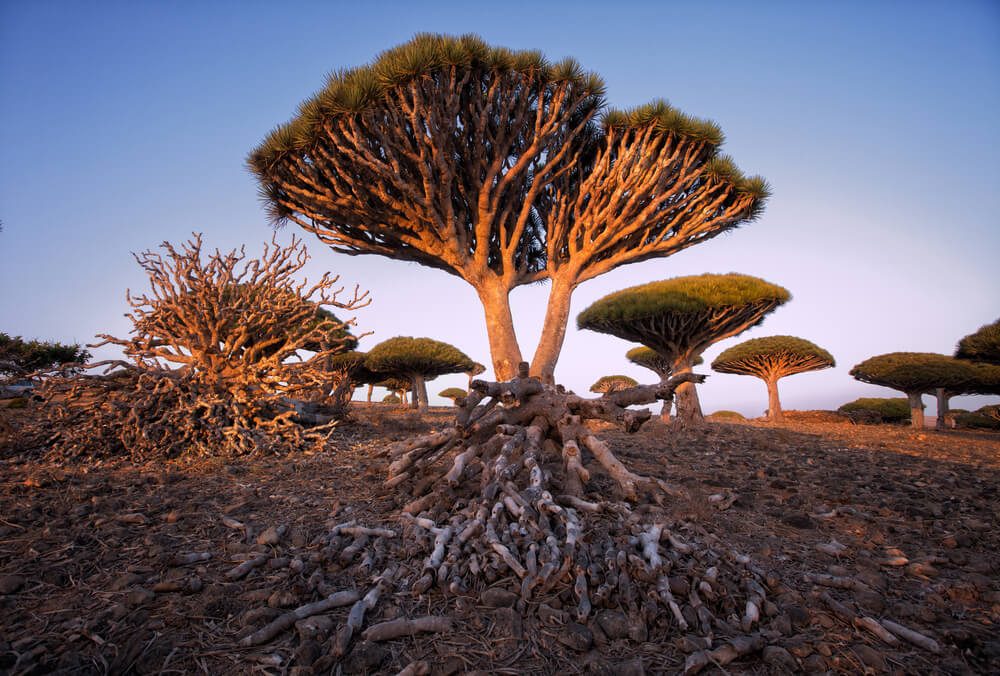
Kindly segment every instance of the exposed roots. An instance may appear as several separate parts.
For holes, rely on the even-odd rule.
[[[677,385],[700,378],[690,373],[654,386],[640,386],[589,400],[543,384],[523,373],[508,383],[474,381],[471,394],[461,403],[456,426],[400,443],[386,450],[391,463],[385,485],[409,493],[401,513],[402,539],[370,538],[366,532],[345,540],[351,524],[344,524],[331,535],[330,548],[340,551],[342,565],[377,552],[366,568],[373,571],[392,550],[400,564],[396,585],[419,595],[435,586],[452,594],[477,596],[487,605],[512,605],[522,612],[558,612],[566,622],[585,624],[607,612],[621,619],[620,628],[607,630],[644,642],[651,630],[694,633],[710,639],[718,632],[730,638],[755,631],[766,600],[763,572],[705,532],[671,521],[658,503],[678,492],[663,481],[631,472],[585,424],[586,420],[612,421],[634,432],[651,414],[626,408],[631,405],[670,399]]]

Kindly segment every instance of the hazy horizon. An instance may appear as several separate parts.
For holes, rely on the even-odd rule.
[[[125,289],[144,290],[147,280],[129,253],[203,232],[206,247],[228,249],[244,244],[253,256],[272,235],[244,157],[272,128],[293,116],[299,103],[322,86],[326,72],[362,64],[418,32],[477,33],[492,44],[541,50],[552,60],[571,55],[604,78],[611,107],[630,107],[661,96],[690,114],[717,120],[728,137],[724,149],[747,174],[763,174],[774,190],[761,220],[670,257],[627,266],[579,286],[573,298],[571,324],[556,374],[557,381],[582,394],[602,375],[621,373],[649,383],[653,374],[625,361],[628,342],[575,328],[575,316],[596,299],[627,286],[688,274],[736,272],[758,276],[790,289],[793,299],[754,329],[714,346],[704,354],[709,381],[698,390],[706,413],[725,408],[756,417],[768,406],[764,384],[755,378],[716,374],[707,366],[720,351],[749,338],[789,333],[813,341],[835,355],[837,368],[789,377],[778,386],[785,409],[832,409],[859,396],[902,396],[894,390],[858,383],[846,372],[871,355],[900,351],[952,353],[958,340],[999,316],[1000,170],[992,155],[1000,145],[1000,5],[990,2],[930,3],[619,3],[613,12],[595,3],[471,6],[456,3],[282,6],[220,2],[203,5],[24,3],[0,2],[0,222],[0,331],[31,338],[86,343],[97,333],[127,334]],[[359,350],[396,335],[428,336],[454,344],[479,362],[490,363],[482,311],[472,287],[440,271],[374,256],[341,256],[291,225],[277,233],[281,242],[302,233],[312,255],[311,278],[328,269],[372,292],[373,304],[357,314],[359,332],[374,330]],[[515,289],[512,299],[522,351],[529,359],[537,342],[547,289],[539,285]],[[435,393],[467,381],[458,374],[428,383],[432,403],[445,404]],[[977,408],[999,397],[955,397],[952,407]]]

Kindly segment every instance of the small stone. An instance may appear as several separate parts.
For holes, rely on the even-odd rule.
[[[606,610],[599,612],[596,618],[598,624],[609,639],[613,640],[627,637],[629,634],[629,621],[627,616],[620,611]]]
[[[303,642],[311,639],[322,640],[330,634],[334,626],[334,621],[328,615],[316,615],[296,622],[295,626],[300,638]]]
[[[143,576],[133,573],[127,573],[115,579],[110,588],[113,591],[122,591],[132,586],[139,584],[144,580]]]
[[[888,670],[887,664],[882,654],[867,644],[854,644],[851,648],[864,664],[879,672],[884,672]]]
[[[801,658],[805,658],[813,654],[814,652],[813,646],[809,643],[802,641],[797,641],[793,643],[791,641],[788,645],[788,651],[795,656]]]
[[[824,629],[832,629],[836,625],[836,621],[833,617],[826,613],[816,613],[815,618],[816,622]]]
[[[668,581],[669,587],[672,594],[680,596],[686,596],[689,592],[689,584],[686,578],[679,576],[669,576]]]
[[[180,517],[180,513],[175,510],[172,510],[164,516],[164,520],[169,524],[176,523]]]
[[[879,593],[860,591],[854,593],[854,598],[861,607],[869,611],[870,614],[877,615],[881,615],[885,608],[885,603],[883,598]]]
[[[688,654],[709,648],[710,644],[705,638],[694,635],[687,635],[674,639],[674,646],[682,652]]]
[[[589,649],[593,642],[593,636],[590,630],[585,626],[574,622],[566,625],[561,633],[557,634],[557,639],[562,643],[571,649],[582,652]]]
[[[310,667],[318,660],[322,653],[322,649],[319,643],[314,640],[304,640],[297,649],[292,660],[293,664],[300,667]]]
[[[784,635],[788,636],[792,634],[793,630],[791,620],[787,614],[781,614],[770,623],[772,629]]]
[[[832,654],[832,648],[829,643],[821,642],[816,645],[816,652],[825,657],[830,657]]]
[[[141,588],[132,591],[127,596],[127,601],[130,606],[135,607],[141,606],[155,599],[155,593],[147,589]]]
[[[569,618],[568,614],[564,611],[557,609],[545,604],[540,604],[538,610],[539,618],[546,624],[560,625],[565,623]]]
[[[494,608],[511,607],[515,604],[519,597],[516,593],[507,590],[496,588],[491,588],[484,591],[481,595],[481,600],[484,605]]]
[[[377,643],[363,640],[356,643],[344,662],[345,673],[367,673],[377,670],[389,655],[389,648]]]
[[[795,672],[798,668],[798,664],[793,656],[785,649],[779,646],[770,645],[764,648],[762,653],[764,662],[776,668],[790,672]]]
[[[260,545],[276,545],[280,542],[283,529],[271,526],[257,536],[256,543]]]
[[[782,520],[786,524],[799,529],[813,529],[817,527],[816,521],[807,515],[805,514],[791,514],[783,517]]]
[[[0,576],[0,594],[11,594],[19,590],[24,585],[25,580],[22,576],[10,574]]]
[[[805,627],[810,623],[811,619],[809,612],[803,607],[796,605],[790,605],[785,608],[785,610],[793,626],[797,628]]]
[[[802,670],[806,673],[823,673],[827,671],[827,662],[820,654],[813,654],[802,661]]]

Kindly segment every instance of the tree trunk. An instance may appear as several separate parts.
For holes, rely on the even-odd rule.
[[[949,428],[949,415],[950,411],[949,404],[950,397],[944,388],[936,388],[937,410],[937,415],[935,427],[938,430],[943,430]]]
[[[694,383],[684,382],[677,389],[675,393],[676,411],[675,425],[680,427],[699,426],[704,423],[704,418]],[[677,377],[692,372],[692,367],[690,363],[679,365],[672,370],[672,376]]]
[[[517,375],[517,366],[522,360],[521,354],[513,324],[509,299],[510,289],[499,286],[478,288],[477,291],[483,306],[495,378],[499,381],[508,381]]]
[[[539,378],[543,383],[554,384],[554,370],[563,346],[568,323],[572,294],[576,284],[567,281],[569,275],[557,276],[552,279],[541,336],[532,361],[530,372],[531,376]]]
[[[429,405],[425,381],[422,375],[417,374],[412,377],[413,385],[413,390],[412,395],[414,402],[413,406],[423,412],[427,412]]]
[[[772,377],[765,380],[767,386],[768,398],[768,420],[771,422],[783,422],[783,414],[780,402],[777,385],[778,377]]]
[[[671,407],[674,402],[668,401],[664,401],[661,410],[660,417],[663,422],[669,424],[671,419]]]
[[[367,403],[371,404],[373,394],[374,386],[375,388],[374,384],[370,384],[368,385],[367,394]]]
[[[911,410],[911,428],[921,430],[924,428],[924,416],[923,412],[924,406],[922,400],[922,392],[912,392],[907,394]]]

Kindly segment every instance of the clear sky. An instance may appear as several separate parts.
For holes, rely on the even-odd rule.
[[[254,252],[272,235],[243,160],[250,149],[321,85],[330,70],[361,64],[418,32],[478,33],[493,44],[543,50],[552,60],[571,55],[606,79],[610,104],[625,108],[660,96],[689,113],[719,121],[727,136],[726,150],[747,173],[764,175],[775,192],[761,220],[675,256],[626,267],[580,286],[573,299],[573,316],[599,297],[626,286],[680,275],[732,271],[759,276],[789,288],[794,298],[757,328],[708,350],[706,361],[742,339],[778,334],[799,335],[831,351],[838,361],[836,369],[789,377],[780,384],[784,408],[832,408],[859,396],[899,396],[893,391],[856,382],[847,373],[852,365],[874,354],[896,351],[952,352],[958,339],[1000,316],[1000,124],[1000,3],[965,0],[930,2],[424,2],[123,2],[79,3],[0,0],[0,330],[28,337],[87,342],[98,332],[127,334],[125,288],[142,289],[146,280],[129,253],[204,231],[207,244],[227,249],[245,243]],[[375,302],[357,315],[359,330],[375,330],[360,349],[395,335],[429,336],[454,343],[479,362],[490,363],[481,310],[470,286],[442,272],[372,256],[347,258],[310,241],[312,271],[335,270],[346,283],[370,289]],[[608,373],[625,373],[649,382],[651,374],[624,361],[624,341],[570,328],[556,378],[578,392]],[[705,412],[726,408],[757,416],[767,407],[763,382],[749,377],[714,374],[700,391]],[[547,289],[532,286],[513,292],[522,350],[530,356],[538,336]],[[430,383],[431,394],[465,380],[454,375]],[[952,405],[974,408],[997,399],[959,398]]]

